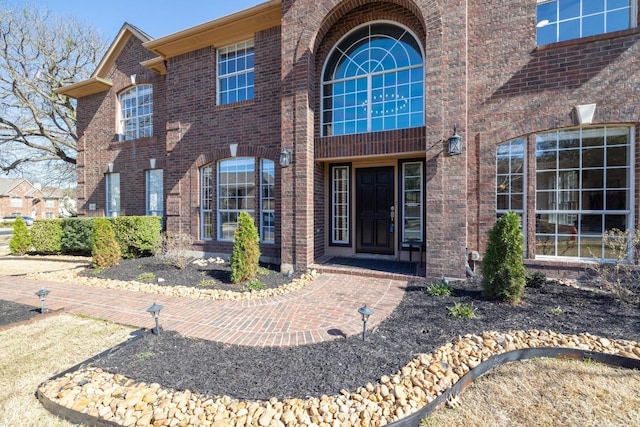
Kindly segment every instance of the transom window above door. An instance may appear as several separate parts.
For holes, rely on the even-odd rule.
[[[323,74],[322,95],[322,136],[344,135],[424,126],[424,64],[422,51],[414,35],[408,30],[398,25],[384,22],[367,24],[354,30],[346,36],[336,45],[326,61]]]

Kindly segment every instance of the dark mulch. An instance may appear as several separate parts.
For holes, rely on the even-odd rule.
[[[184,268],[179,268],[167,261],[154,257],[145,257],[141,258],[121,260],[117,266],[102,270],[88,269],[82,274],[89,276],[125,281],[136,280],[156,284],[162,286],[174,286],[178,285],[208,289],[217,289],[233,291],[242,291],[246,283],[235,284],[231,282],[231,270],[228,262],[221,264],[210,262],[203,264],[191,262]],[[297,276],[290,277],[279,272],[279,266],[268,264],[261,264],[258,274],[258,279],[264,288],[276,288],[284,284],[289,283]]]
[[[425,290],[426,283],[416,282],[410,284],[404,299],[390,317],[368,334],[365,342],[358,336],[313,345],[290,348],[254,348],[234,346],[183,337],[164,331],[159,337],[146,332],[143,338],[95,361],[93,365],[148,383],[157,382],[166,387],[240,398],[259,399],[316,396],[339,393],[340,389],[353,390],[369,382],[375,383],[381,376],[394,374],[418,353],[427,353],[461,335],[492,330],[497,331],[539,329],[570,334],[588,332],[605,337],[635,340],[640,340],[640,307],[619,303],[607,295],[565,286],[550,281],[541,289],[527,289],[521,305],[513,306],[484,300],[477,286],[466,282],[454,282],[455,297],[430,297]],[[472,304],[478,317],[469,321],[449,316],[448,308],[456,302]],[[341,331],[330,331],[339,335]]]
[[[36,316],[40,315],[40,307],[36,307],[17,303],[8,301],[0,300],[0,327],[3,326],[31,319]],[[38,297],[34,297],[36,301]]]

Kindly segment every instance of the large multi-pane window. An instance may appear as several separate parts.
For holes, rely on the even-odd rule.
[[[322,132],[324,136],[342,135],[424,126],[424,63],[421,48],[415,37],[405,28],[389,23],[371,23],[356,29],[340,41],[329,56],[324,68],[322,91]]]
[[[232,241],[238,224],[238,217],[241,212],[246,212],[255,218],[255,207],[256,201],[255,162],[255,158],[233,158],[224,160],[218,163],[218,239],[221,240]]]
[[[275,243],[275,197],[274,193],[275,185],[275,165],[273,160],[261,159],[261,180],[260,184],[261,188],[260,212],[261,210],[260,233],[262,243]]]
[[[422,241],[423,237],[422,233],[423,229],[423,162],[408,162],[402,164],[402,190],[403,194],[402,219],[403,228],[402,233],[402,241]]]
[[[629,28],[635,25],[635,1],[626,0],[537,0],[537,44],[540,45],[612,32]]]
[[[120,173],[107,173],[106,176],[106,209],[105,213],[107,217],[116,217],[120,215],[120,195],[121,191],[120,182]]]
[[[496,210],[499,217],[510,210],[523,216],[525,205],[524,179],[525,173],[525,141],[523,137],[498,145],[496,153],[497,157],[496,182],[497,200]]]
[[[350,205],[349,201],[350,185],[350,166],[344,165],[331,167],[331,194],[332,200],[331,207],[332,211],[331,218],[331,244],[349,244],[350,222],[349,217]]]
[[[627,230],[632,209],[631,150],[629,127],[600,127],[557,131],[536,135],[536,255],[563,256],[586,258],[607,258],[602,241],[603,234],[610,229]]]
[[[146,215],[157,216],[163,217],[163,169],[153,169],[151,170],[147,170],[145,174],[146,188]]]
[[[119,95],[120,115],[120,138],[126,140],[153,136],[153,94],[152,85],[147,84],[132,87]]]
[[[218,52],[217,69],[218,79],[218,105],[222,105],[254,99],[254,42],[251,40],[231,46],[219,49]]]
[[[633,210],[632,145],[630,128],[617,126],[568,129],[537,134],[535,145],[535,257],[564,257],[588,259],[607,259],[611,257],[601,239],[607,231],[614,229],[626,231],[629,226]],[[526,216],[526,195],[525,188],[526,169],[525,140],[521,138],[500,145],[497,150],[497,211],[498,217],[509,210]]]
[[[200,169],[200,190],[201,202],[200,200],[201,230],[200,234],[202,240],[212,240],[214,237],[214,191],[213,168],[210,164]]]

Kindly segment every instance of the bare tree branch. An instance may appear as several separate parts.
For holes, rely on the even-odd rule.
[[[60,170],[67,174],[75,168],[77,149],[76,119],[75,100],[55,94],[54,89],[88,78],[93,72],[109,44],[94,29],[83,23],[67,17],[60,19],[52,15],[48,10],[34,7],[12,8],[0,3],[0,170],[6,172],[19,171],[35,164],[46,165],[46,169]]]

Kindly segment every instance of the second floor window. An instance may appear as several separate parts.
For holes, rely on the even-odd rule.
[[[22,207],[22,198],[18,197],[11,197],[11,207]]]
[[[364,25],[351,32],[336,45],[326,61],[323,75],[322,96],[322,136],[344,135],[424,126],[424,65],[422,51],[415,37],[405,28],[385,22]]]
[[[120,115],[120,127],[119,132],[121,141],[153,136],[153,94],[152,85],[138,85],[127,90],[119,95]]]
[[[630,0],[537,0],[537,44],[540,45],[612,32],[629,28],[635,25],[634,15]]]
[[[218,91],[218,105],[222,105],[254,99],[254,44],[252,40],[231,46],[219,49],[217,60],[217,71],[218,79],[217,83]]]

